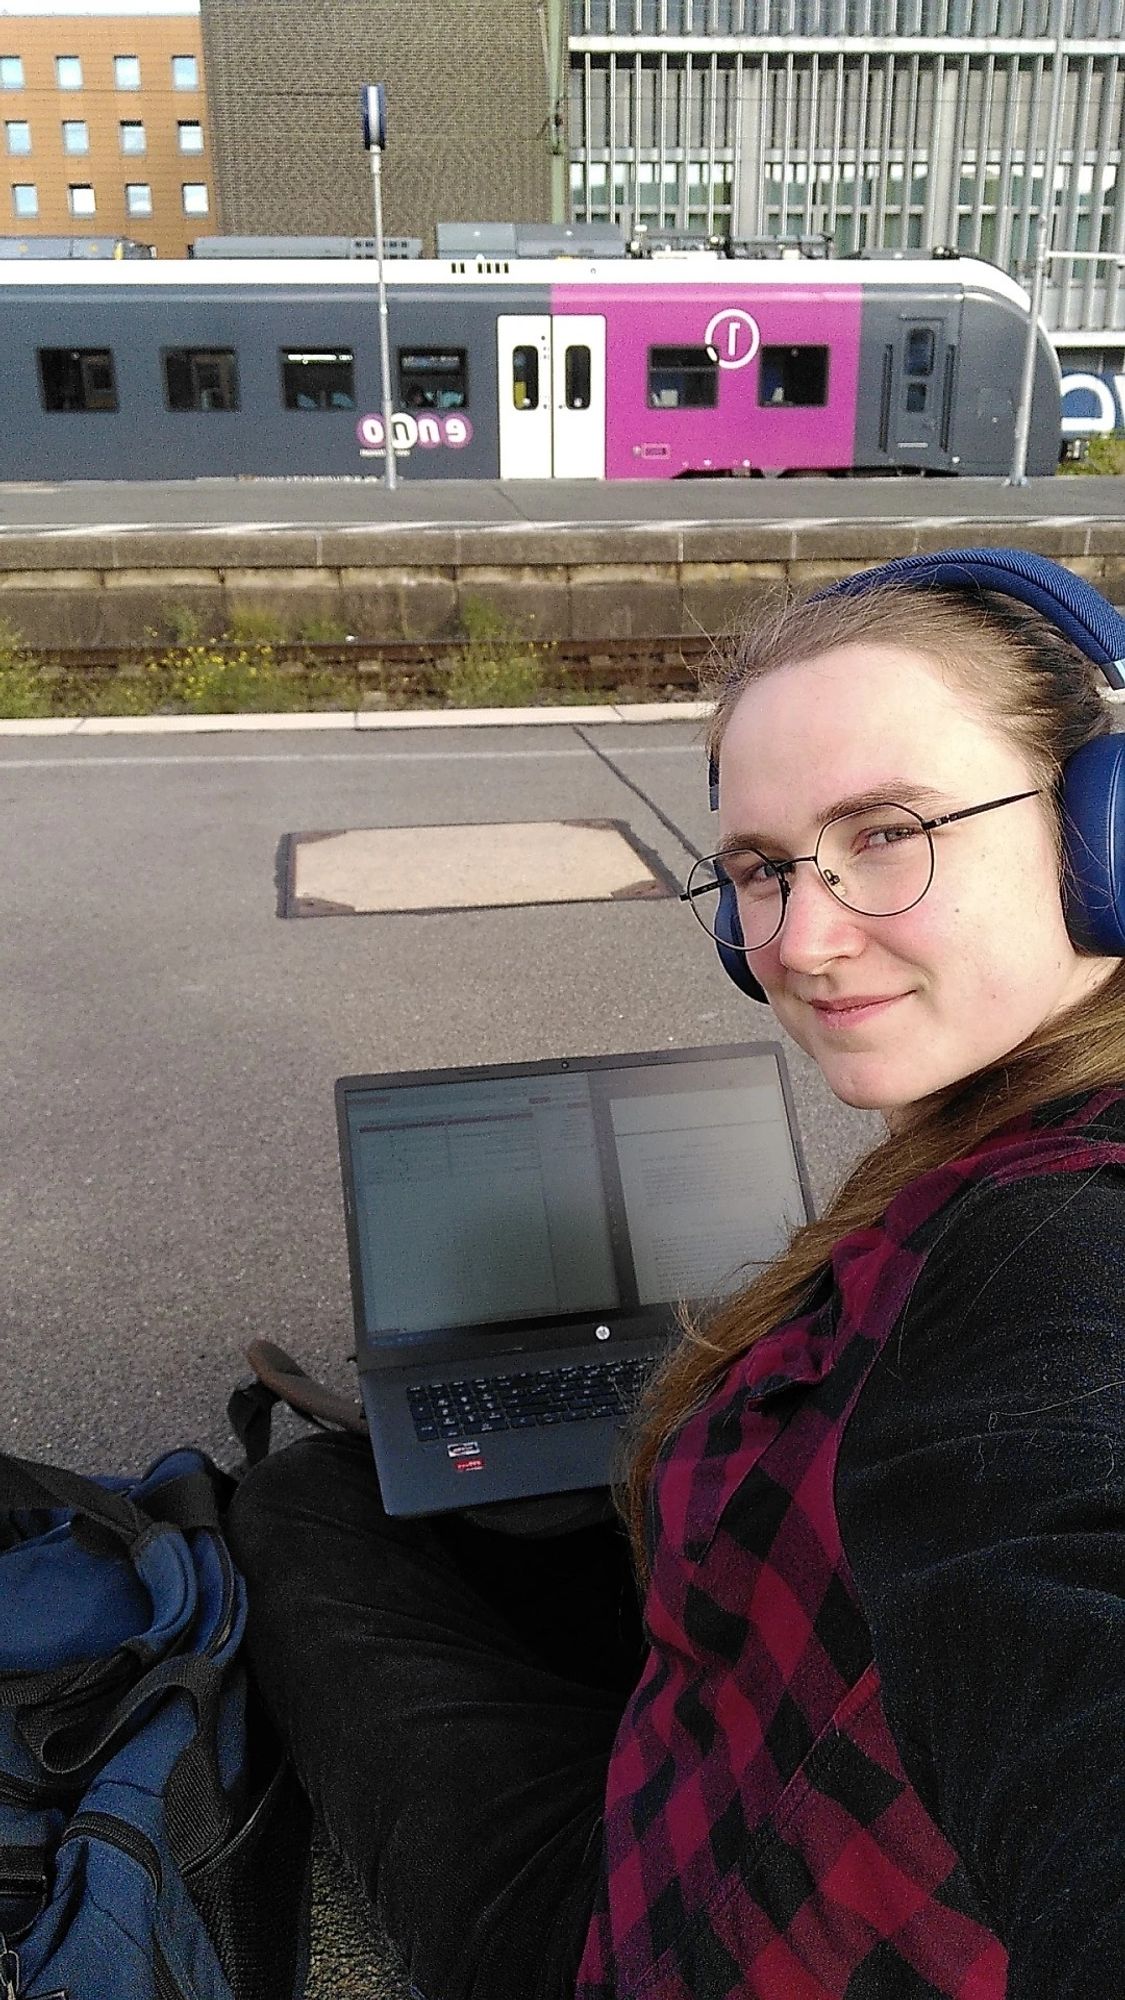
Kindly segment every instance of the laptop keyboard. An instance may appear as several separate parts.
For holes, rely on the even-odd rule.
[[[621,1418],[630,1414],[653,1364],[651,1357],[519,1372],[509,1375],[444,1382],[411,1388],[406,1392],[417,1436],[421,1442],[467,1439],[478,1434],[587,1421],[596,1418]]]

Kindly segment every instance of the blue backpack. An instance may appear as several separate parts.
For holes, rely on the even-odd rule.
[[[232,1483],[200,1453],[185,1449],[161,1458],[139,1480],[91,1479],[0,1454],[0,2000],[297,2000],[308,1965],[308,1808],[251,1695],[241,1657],[246,1591],[221,1535],[221,1509]]]

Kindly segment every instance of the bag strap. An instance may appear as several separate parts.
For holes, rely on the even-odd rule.
[[[367,1428],[361,1405],[334,1391],[312,1377],[283,1349],[270,1341],[256,1340],[244,1351],[253,1371],[253,1379],[238,1385],[228,1400],[228,1416],[235,1434],[244,1451],[248,1467],[257,1464],[269,1450],[273,1408],[281,1401],[321,1429],[350,1431],[366,1436]]]
[[[149,1531],[152,1523],[125,1494],[107,1489],[91,1478],[51,1465],[39,1464],[0,1452],[0,1509],[24,1510],[63,1509],[100,1528],[122,1544],[130,1554]]]
[[[75,1540],[93,1554],[122,1556],[136,1564],[144,1541],[167,1525],[186,1533],[201,1530],[222,1536],[222,1510],[234,1489],[234,1481],[200,1453],[198,1466],[147,1489],[142,1504],[81,1474],[0,1454],[0,1508],[66,1510]],[[69,1712],[73,1722],[81,1715],[104,1714],[106,1705],[121,1689],[135,1685],[138,1676],[152,1661],[152,1648],[141,1637],[122,1640],[111,1654],[52,1668],[5,1672],[0,1678],[0,1711],[27,1711],[29,1704],[48,1713],[53,1705]]]

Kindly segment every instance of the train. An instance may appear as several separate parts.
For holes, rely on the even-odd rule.
[[[393,449],[399,478],[647,480],[723,476],[1007,475],[1011,465],[1029,310],[1027,293],[1001,269],[969,257],[733,261],[704,251],[667,258],[453,256],[385,265]],[[0,481],[384,475],[386,454],[377,270],[367,260],[221,258],[0,263]],[[1059,359],[1040,325],[1035,344],[1027,471],[1051,474],[1060,459]]]

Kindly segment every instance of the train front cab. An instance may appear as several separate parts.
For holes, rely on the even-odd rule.
[[[969,284],[908,293],[906,289],[870,290],[866,296],[854,459],[857,471],[911,471],[991,477],[1005,477],[1011,468],[1026,329],[1026,313],[1006,294]],[[1046,476],[1055,470],[1058,455],[1060,380],[1057,358],[1042,327],[1038,337],[1027,472]]]

